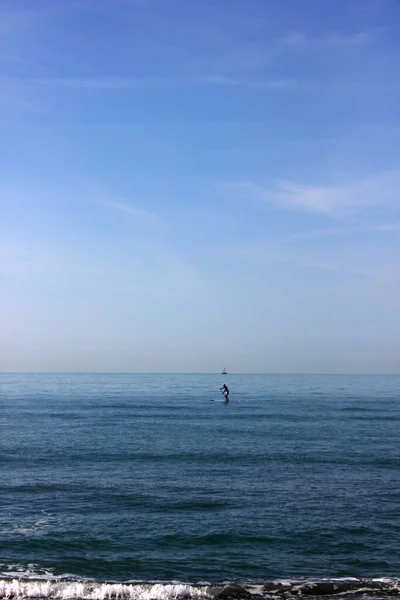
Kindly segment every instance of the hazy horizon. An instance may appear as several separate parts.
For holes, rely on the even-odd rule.
[[[114,371],[110,372],[104,371],[0,371],[0,375],[92,375],[147,375],[151,376],[164,375],[199,375],[222,376],[221,382],[229,382],[229,375],[236,375],[240,376],[244,375],[255,376],[306,376],[337,377],[343,377],[347,376],[352,377],[400,377],[400,373],[371,373],[331,372],[327,373],[321,372],[236,372],[223,376],[219,373],[215,372],[186,371],[176,372],[171,371],[167,372],[145,371],[141,372],[137,371],[126,371],[122,372]]]

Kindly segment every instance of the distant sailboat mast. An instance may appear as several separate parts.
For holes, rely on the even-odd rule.
[[[225,366],[222,371],[222,374],[227,374],[227,371]]]

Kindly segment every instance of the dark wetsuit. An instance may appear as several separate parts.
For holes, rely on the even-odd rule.
[[[220,389],[222,392],[223,390],[223,395],[224,395],[226,400],[230,399],[229,398],[229,390],[225,383]]]

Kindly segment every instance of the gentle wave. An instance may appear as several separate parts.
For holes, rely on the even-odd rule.
[[[20,599],[24,598],[57,599],[70,600],[74,599],[85,600],[104,600],[108,599],[129,600],[162,600],[190,598],[196,599],[212,597],[204,589],[182,584],[127,584],[105,583],[94,583],[75,581],[24,581],[15,579],[11,581],[0,580],[0,598]]]
[[[0,579],[0,598],[11,599],[82,600],[201,600],[214,599],[223,600],[236,599],[287,598],[303,596],[314,597],[331,597],[338,596],[350,598],[357,596],[380,598],[393,597],[400,597],[400,579],[393,578],[360,579],[356,578],[308,580],[279,580],[249,585],[227,582],[219,584],[193,584],[174,582],[169,583],[149,582],[121,583],[109,583],[71,579],[28,579],[8,578]]]

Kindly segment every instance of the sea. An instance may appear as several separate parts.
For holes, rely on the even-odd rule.
[[[373,598],[400,597],[400,376],[188,374],[26,374],[4,373],[0,375],[0,598],[14,599],[115,600],[192,600],[320,597],[335,598]],[[225,402],[219,389],[225,382],[230,390],[229,402]]]

